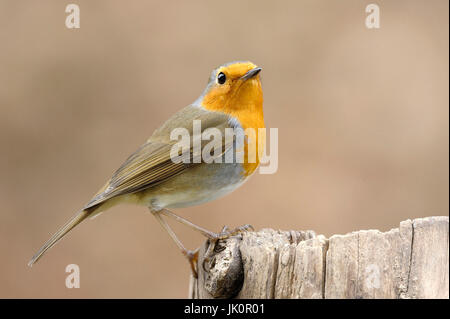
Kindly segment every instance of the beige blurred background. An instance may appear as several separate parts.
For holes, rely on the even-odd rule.
[[[257,229],[268,227],[279,229],[312,229],[327,236],[362,229],[390,230],[404,219],[449,214],[449,31],[449,1],[377,1],[381,11],[381,29],[371,31],[365,27],[365,7],[370,1],[207,1],[187,1],[176,4],[160,1],[76,1],[81,10],[81,29],[71,31],[65,27],[65,7],[70,1],[0,1],[0,297],[115,298],[187,298],[189,267],[175,245],[145,208],[129,206],[115,208],[94,220],[83,223],[30,270],[27,261],[48,237],[90,199],[128,155],[144,142],[157,126],[175,112],[196,99],[203,89],[211,70],[224,62],[235,60],[251,60],[262,67],[266,126],[279,128],[279,169],[275,175],[256,175],[240,189],[224,198],[204,205],[175,211],[210,230],[250,223]],[[65,267],[72,262],[81,267],[81,289],[65,288]],[[189,229],[172,223],[185,243],[193,249],[205,240]]]

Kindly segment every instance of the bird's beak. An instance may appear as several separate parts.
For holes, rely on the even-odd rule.
[[[244,81],[245,81],[254,77],[258,74],[259,74],[262,69],[263,68],[257,67],[248,71],[245,75],[240,78]]]

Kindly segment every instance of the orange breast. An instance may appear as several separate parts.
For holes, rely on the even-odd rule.
[[[258,134],[258,129],[265,129],[263,110],[263,96],[259,76],[243,82],[238,80],[230,86],[227,92],[223,92],[223,90],[212,90],[205,95],[202,101],[202,106],[209,110],[222,112],[229,115],[237,120],[244,130],[250,129],[254,132],[253,137],[249,134],[245,140],[244,149],[244,174],[247,176],[252,174],[260,164],[259,158],[263,154],[265,142],[265,134]]]

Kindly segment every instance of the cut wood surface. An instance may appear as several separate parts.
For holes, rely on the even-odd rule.
[[[190,297],[198,299],[217,298],[391,298],[449,298],[449,220],[447,215],[442,217],[429,217],[403,221],[398,228],[385,232],[374,230],[362,230],[343,235],[334,235],[328,238],[310,231],[281,231],[266,229],[256,232],[249,232],[218,242],[208,250],[208,241],[200,248],[198,264],[198,280],[191,276],[189,291]]]

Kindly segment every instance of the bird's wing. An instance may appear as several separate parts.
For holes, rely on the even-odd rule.
[[[87,209],[100,204],[116,196],[133,193],[146,189],[161,183],[176,175],[181,173],[190,167],[199,164],[193,163],[192,139],[190,153],[186,155],[190,157],[190,163],[174,163],[171,158],[170,154],[173,146],[178,141],[169,139],[172,128],[184,128],[188,130],[192,138],[193,132],[193,120],[201,120],[201,131],[213,127],[217,128],[223,133],[226,127],[229,127],[229,117],[224,114],[216,112],[210,112],[195,106],[189,106],[177,113],[165,123],[162,127],[155,131],[148,141],[144,144],[124,162],[105,185],[91,200],[83,209]],[[225,145],[224,140],[220,141],[222,148],[222,154],[233,145]],[[226,135],[222,133],[222,138]]]

